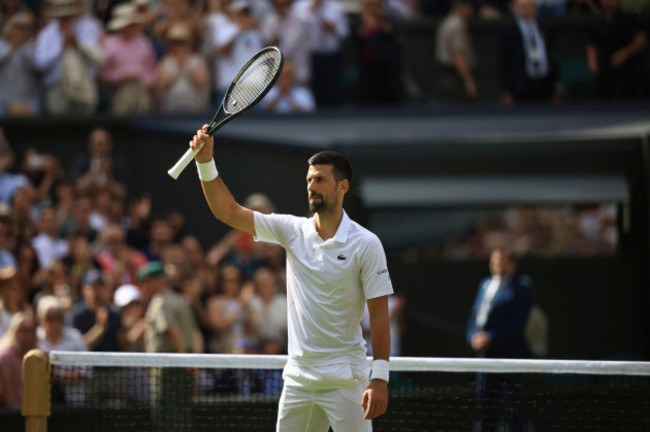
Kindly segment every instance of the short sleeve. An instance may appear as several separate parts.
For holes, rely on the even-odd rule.
[[[255,241],[263,241],[278,244],[286,248],[286,246],[298,227],[296,223],[299,218],[290,215],[268,214],[269,215],[258,212],[254,213],[255,230],[256,234]]]
[[[393,294],[393,290],[384,249],[379,239],[374,235],[368,242],[362,255],[362,260],[360,267],[360,276],[366,300],[387,295]]]

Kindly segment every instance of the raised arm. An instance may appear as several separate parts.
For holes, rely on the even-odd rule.
[[[253,211],[242,206],[235,201],[221,177],[219,176],[209,181],[201,181],[205,197],[212,212],[217,219],[233,228],[250,234],[255,236],[254,215]],[[194,150],[198,149],[204,143],[203,148],[196,154],[195,159],[198,164],[211,164],[213,159],[214,139],[207,134],[208,129],[208,125],[204,125],[202,129],[197,131],[197,133],[190,142],[190,147]]]

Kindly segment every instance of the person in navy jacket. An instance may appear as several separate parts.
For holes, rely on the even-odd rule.
[[[468,344],[478,357],[491,358],[527,358],[531,356],[528,346],[524,337],[524,331],[533,303],[532,282],[529,277],[516,274],[516,262],[511,253],[504,249],[497,249],[492,252],[490,259],[491,276],[481,281],[468,321],[466,339]],[[521,384],[518,374],[477,374],[477,400],[482,412],[481,431],[496,431],[498,424],[498,410],[500,399],[504,401],[509,416],[508,420],[512,431],[524,431],[526,422],[521,399]]]

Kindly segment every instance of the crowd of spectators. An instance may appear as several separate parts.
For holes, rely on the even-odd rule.
[[[530,73],[533,80],[547,77],[555,97],[559,82],[553,61],[552,42],[535,18],[560,17],[577,14],[600,15],[603,20],[596,22],[584,60],[599,79],[598,88],[600,96],[630,95],[629,77],[637,72],[636,58],[646,45],[646,37],[636,19],[626,12],[648,13],[647,3],[617,0],[529,0],[531,7],[518,7],[518,1],[484,0],[119,0],[1,0],[0,5],[0,115],[71,115],[104,112],[123,115],[153,112],[186,113],[211,111],[218,104],[236,72],[253,54],[266,45],[277,45],[284,52],[288,70],[279,86],[260,108],[273,112],[309,112],[319,107],[338,106],[351,98],[365,105],[404,102],[404,48],[398,36],[400,22],[434,18],[443,20],[439,27],[434,56],[441,69],[440,100],[457,102],[477,99],[481,92],[472,75],[483,66],[474,60],[471,35],[465,26],[468,18],[499,19],[514,18],[518,25],[504,39],[513,39],[521,28],[520,42],[502,41],[500,53],[521,55],[523,67],[518,74]],[[511,67],[501,61],[500,72],[504,103],[523,99]],[[616,78],[623,84],[606,84]]]
[[[250,353],[283,354],[287,350],[285,267],[284,251],[280,246],[254,242],[250,235],[233,230],[206,251],[196,237],[186,232],[182,214],[177,212],[161,215],[155,214],[155,203],[147,196],[129,197],[122,179],[124,167],[119,154],[113,152],[111,132],[97,127],[89,134],[87,151],[65,164],[55,156],[28,149],[20,161],[4,136],[0,135],[0,405],[20,405],[20,371],[23,354],[35,347],[45,350],[224,353]],[[249,208],[265,212],[273,211],[273,205],[265,195],[254,193],[244,201]],[[172,330],[178,326],[183,338],[177,338]],[[170,307],[174,312],[166,316]]]

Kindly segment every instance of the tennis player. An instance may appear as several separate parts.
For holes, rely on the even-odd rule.
[[[311,218],[274,214],[267,215],[247,209],[236,202],[219,175],[213,157],[214,140],[207,134],[207,124],[190,140],[190,147],[195,150],[205,143],[195,157],[206,200],[216,218],[234,228],[252,234],[256,240],[277,243],[287,250],[288,336],[288,361],[283,373],[285,382],[280,400],[276,431],[290,431],[327,432],[330,425],[334,431],[372,431],[371,420],[383,414],[387,409],[389,371],[388,364],[390,345],[388,309],[388,296],[393,292],[383,247],[378,237],[351,220],[341,206],[350,186],[351,167],[345,156],[332,152],[320,152],[310,158],[306,181],[310,209],[315,215]],[[360,326],[366,301],[368,306],[371,326],[371,340],[374,356],[371,372],[365,357],[366,350]]]

